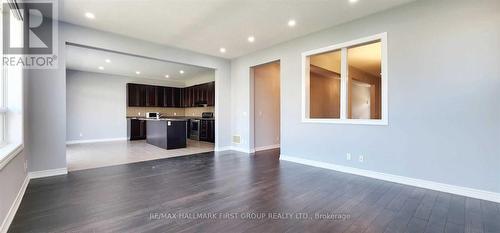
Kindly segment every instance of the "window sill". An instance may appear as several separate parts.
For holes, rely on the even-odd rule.
[[[354,119],[302,119],[302,123],[316,123],[331,124],[335,124],[356,125],[374,125],[385,126],[389,125],[387,120],[374,120]]]
[[[0,148],[0,170],[1,170],[14,158],[23,150],[24,146],[23,144],[8,144]]]

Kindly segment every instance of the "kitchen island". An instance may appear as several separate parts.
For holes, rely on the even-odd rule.
[[[146,142],[161,148],[167,149],[171,149],[186,148],[187,144],[186,139],[187,138],[186,131],[187,123],[187,119],[179,118],[162,118],[158,119],[146,119],[147,122],[146,127]]]

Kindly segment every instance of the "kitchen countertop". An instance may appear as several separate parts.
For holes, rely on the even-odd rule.
[[[143,118],[140,120],[155,121],[186,121],[189,119],[183,118],[162,118],[158,119],[154,118]]]

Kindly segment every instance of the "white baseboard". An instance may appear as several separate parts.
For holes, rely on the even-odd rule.
[[[268,146],[260,147],[253,149],[248,149],[235,146],[228,146],[216,148],[215,151],[224,151],[231,150],[245,153],[250,154],[254,153],[257,151],[267,150],[279,148],[280,146],[280,144],[275,144],[277,145],[272,145]]]
[[[250,154],[255,152],[255,150],[248,149],[235,146],[231,146],[231,149],[230,150],[241,152],[245,153]]]
[[[29,176],[30,179],[33,179],[47,177],[59,175],[63,175],[68,173],[67,168],[59,168],[57,169],[45,170],[41,171],[29,172],[28,176]]]
[[[78,144],[92,143],[103,142],[122,141],[125,141],[129,139],[126,137],[122,137],[120,138],[111,138],[99,139],[81,140],[74,140],[66,141],[66,143],[67,145]]]
[[[285,155],[280,155],[280,160],[288,161],[301,164],[343,172],[377,179],[387,181],[408,185],[423,188],[444,192],[474,198],[500,203],[500,193],[498,193],[482,190],[458,186],[452,185],[431,181],[395,175],[361,169],[344,166],[328,163],[316,161]]]
[[[33,179],[53,176],[67,174],[67,168],[58,168],[60,169],[42,170],[44,171],[29,172],[26,176],[20,189],[16,197],[16,198],[11,206],[7,215],[0,226],[0,233],[6,233],[8,230],[11,224],[20,205],[30,180]]]
[[[0,225],[0,233],[6,233],[8,230],[11,224],[20,205],[23,197],[28,185],[30,179],[28,175],[25,178],[19,191],[7,214],[2,223],[2,225]]]
[[[217,147],[213,150],[216,151],[225,151],[232,150],[232,147],[230,146],[225,146],[221,147]]]
[[[268,150],[280,148],[280,144],[276,144],[274,145],[270,145],[266,146],[258,147],[255,148],[255,151],[259,151]]]
[[[220,147],[215,149],[215,151],[227,151],[231,150],[245,153],[250,154],[255,152],[255,150],[251,150],[235,146],[223,146],[225,147]]]

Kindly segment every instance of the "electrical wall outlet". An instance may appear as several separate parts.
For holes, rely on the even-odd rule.
[[[352,158],[351,154],[349,152],[348,154],[347,152],[346,157],[347,160],[351,160]]]
[[[177,115],[175,111],[174,114],[175,117]]]
[[[138,112],[138,116],[141,116],[141,112]]]
[[[359,155],[359,162],[364,162],[364,156],[363,155]]]
[[[79,137],[83,137],[83,133],[80,132],[79,135]]]
[[[24,170],[26,173],[28,165],[27,163],[27,160],[25,160],[24,163]]]

